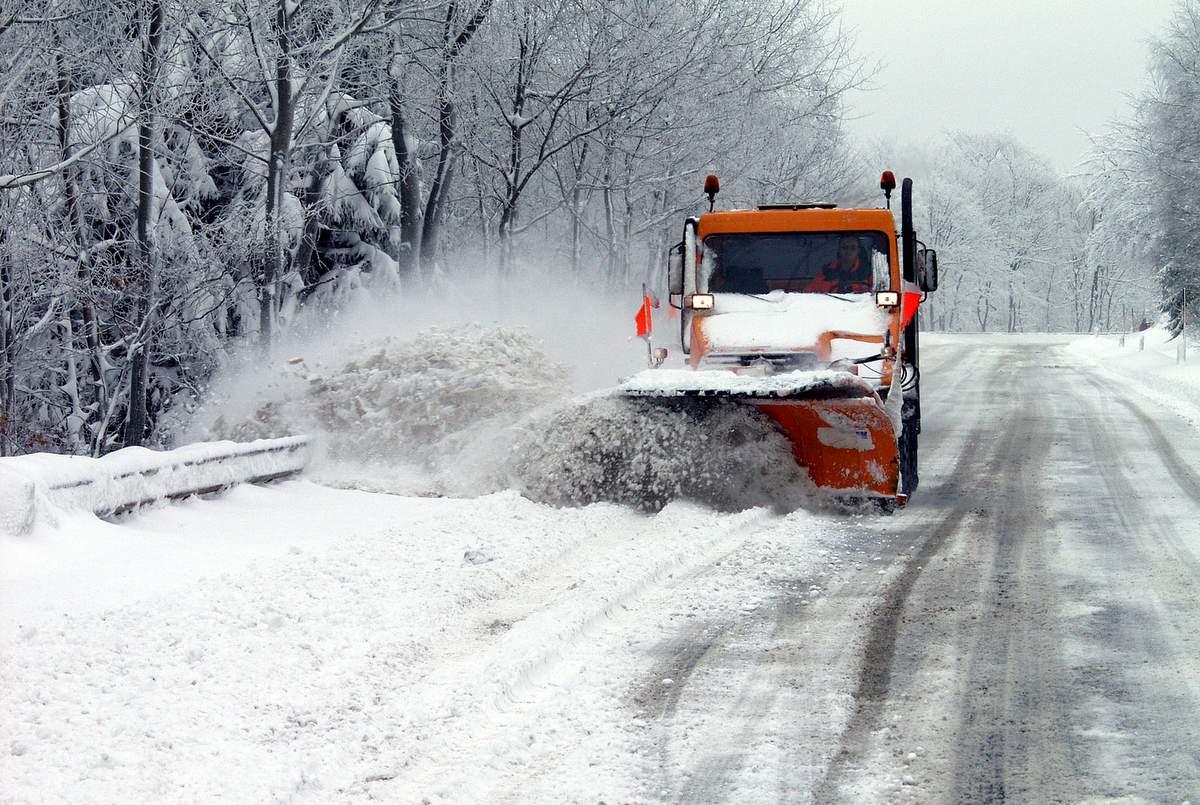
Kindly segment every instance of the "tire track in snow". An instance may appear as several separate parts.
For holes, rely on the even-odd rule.
[[[1127,409],[1142,426],[1154,445],[1156,453],[1180,488],[1194,502],[1200,503],[1200,477],[1182,458],[1163,432],[1161,426],[1153,420],[1139,407],[1127,398],[1120,398],[1116,401]],[[1093,385],[1102,390],[1107,390],[1094,380]]]
[[[1074,399],[1093,425],[1079,434],[1076,447],[1093,455],[1084,465],[1095,470],[1110,502],[1086,535],[1088,549],[1105,563],[1073,582],[1072,590],[1091,610],[1078,627],[1077,698],[1088,702],[1082,711],[1091,722],[1085,732],[1090,747],[1083,755],[1091,761],[1091,787],[1097,794],[1146,796],[1151,801],[1182,801],[1200,795],[1200,749],[1193,730],[1195,714],[1200,711],[1200,685],[1197,681],[1200,655],[1192,639],[1200,598],[1195,586],[1200,564],[1185,543],[1174,520],[1146,504],[1158,496],[1135,485],[1133,456],[1117,441],[1123,425],[1110,410],[1075,392]],[[1132,412],[1139,428],[1149,436],[1154,454],[1186,495],[1197,482],[1195,474],[1186,469],[1156,423],[1120,397],[1117,401]],[[1094,389],[1102,400],[1111,396],[1112,388],[1079,371],[1080,381]],[[1141,440],[1127,439],[1124,444],[1145,445]]]
[[[1154,452],[1178,487],[1195,505],[1200,503],[1200,476],[1185,463],[1157,424],[1127,398],[1118,398],[1117,402],[1130,412],[1145,432],[1154,446]],[[1155,532],[1157,540],[1196,578],[1200,578],[1200,560],[1180,535],[1172,521],[1160,517]],[[1119,426],[1110,413],[1104,412],[1104,427],[1096,430],[1096,438],[1111,461],[1102,467],[1118,473],[1123,458],[1114,445],[1111,434]],[[1137,488],[1123,476],[1105,477],[1110,485],[1120,487],[1123,499],[1135,503],[1139,497]],[[1084,380],[1095,389],[1102,398],[1111,395],[1111,388],[1102,384],[1092,376],[1081,374]],[[1133,523],[1127,521],[1124,528],[1128,532],[1133,527]]]
[[[978,473],[972,468],[980,463],[980,445],[989,443],[988,436],[997,431],[1011,433],[1013,428],[981,418],[973,424],[961,445],[950,470],[933,490],[925,490],[923,495],[954,501],[951,509],[938,520],[931,530],[923,523],[905,530],[912,544],[921,543],[920,549],[906,561],[880,597],[868,630],[854,700],[854,709],[840,741],[840,747],[831,759],[824,776],[814,788],[813,802],[830,802],[841,800],[839,790],[843,779],[850,769],[860,764],[869,747],[870,737],[877,727],[892,684],[892,667],[897,638],[906,603],[923,571],[959,529],[963,521],[978,507],[978,495],[971,492],[984,493],[986,489],[978,488]],[[963,405],[957,410],[980,411],[979,401],[993,389],[1007,387],[1014,374],[1010,365],[1001,365],[1002,356],[993,355],[987,372],[971,377],[975,404]],[[990,476],[995,476],[1005,464],[1005,441],[991,443],[991,456],[984,463]]]
[[[803,627],[815,609],[802,605],[798,592],[777,596],[766,610],[769,621],[760,615],[694,624],[660,644],[656,652],[660,657],[633,698],[636,705],[652,707],[656,712],[655,740],[649,751],[657,758],[650,776],[656,781],[647,798],[685,802],[735,800],[737,777],[760,733],[771,734],[770,716],[786,686],[810,685],[824,674],[832,674],[831,662],[840,666],[843,656],[856,650],[855,642],[844,637],[856,629],[849,612],[858,612],[876,593],[880,576],[861,572],[825,591],[836,604],[824,607],[824,618],[830,617],[833,605],[845,623],[834,646],[823,640],[824,622]],[[943,385],[927,385],[927,410],[934,422],[945,416],[942,401],[958,399],[963,386],[969,386],[968,400],[990,393],[987,382],[1000,366],[996,351],[966,347],[949,351],[935,366],[952,368],[970,353],[982,357],[975,372],[954,372]],[[824,745],[826,738],[810,733],[801,735],[798,725],[787,740],[793,745],[782,748],[790,760],[781,761],[775,790],[780,800],[788,800],[809,789],[825,763],[819,757],[803,762],[801,747],[805,744]],[[692,741],[681,738],[683,757],[673,758],[673,735],[687,736],[703,724],[693,724],[681,710],[683,701],[714,699],[700,712],[718,712],[729,730],[717,743],[688,760],[686,749]],[[740,659],[749,659],[738,672],[736,694],[731,705],[719,705],[714,698],[720,692],[703,687],[706,681]],[[931,459],[941,456],[945,442],[963,438],[953,424],[930,429],[924,446]],[[951,481],[970,458],[982,424],[978,425],[960,444]],[[894,553],[898,546],[917,542],[906,535],[892,536],[890,547],[871,546],[869,553]],[[942,462],[930,460],[929,481],[943,474]],[[791,644],[790,663],[778,661],[779,647]],[[824,652],[820,669],[807,669],[814,652]],[[928,482],[920,494],[937,496],[938,488]],[[790,580],[792,590],[807,588],[808,580]],[[707,674],[693,683],[692,678],[702,667]],[[923,513],[918,506],[910,510],[920,519]],[[670,678],[673,684],[664,689],[661,680]],[[825,697],[837,695],[823,689]]]
[[[953,731],[955,755],[952,801],[1004,802],[1012,798],[1053,800],[1073,782],[1075,746],[1063,729],[1068,722],[1062,681],[1057,676],[1062,665],[1055,582],[1045,532],[1040,528],[1044,489],[1040,485],[1050,443],[1061,418],[1033,411],[1028,407],[1031,396],[1043,407],[1054,398],[1048,389],[1036,387],[1037,367],[1023,373],[1015,413],[994,471],[1002,473],[984,534],[993,540],[975,538],[966,551],[978,561],[956,565],[980,568],[981,597],[977,599],[975,627],[961,630],[960,655],[967,659],[965,681],[957,708],[957,724]]]
[[[484,798],[500,780],[471,775],[457,779],[447,774],[446,757],[457,757],[476,766],[498,765],[522,737],[511,725],[518,724],[528,699],[548,682],[557,663],[585,646],[598,628],[679,571],[707,565],[736,548],[746,536],[782,521],[764,510],[753,510],[719,518],[715,529],[698,526],[683,534],[665,557],[661,555],[662,526],[653,522],[662,516],[648,517],[645,529],[616,536],[595,552],[585,545],[572,564],[529,581],[512,601],[500,602],[497,621],[506,624],[488,641],[429,674],[428,681],[405,692],[406,699],[417,703],[407,715],[407,730],[436,738],[393,750],[397,760],[364,781],[371,793],[389,799],[423,796],[432,791],[451,791],[455,797]],[[563,577],[571,570],[579,575],[573,583],[564,584]],[[692,522],[710,522],[713,515],[705,510],[706,517]]]
[[[1111,393],[1084,373],[1044,372],[1040,366],[1026,372],[1019,388],[1038,401],[1023,420],[997,423],[1006,440],[1018,442],[993,498],[979,494],[985,517],[950,545],[910,598],[893,664],[894,685],[868,739],[874,751],[861,751],[859,789],[847,778],[829,796],[871,798],[862,791],[900,765],[901,740],[933,749],[900,771],[915,787],[897,787],[885,797],[897,801],[1074,801],[1090,797],[1146,796],[1150,801],[1179,801],[1193,794],[1200,773],[1187,717],[1197,711],[1195,652],[1182,639],[1198,608],[1193,569],[1179,561],[1171,544],[1176,521],[1146,507],[1147,494],[1133,485],[1139,454],[1127,448],[1145,443],[1121,435],[1130,427],[1095,402]],[[898,720],[876,733],[887,712]],[[1079,394],[1081,388],[1094,388],[1102,397]]]
[[[654,665],[633,700],[640,708],[653,710],[655,738],[651,751],[655,754],[655,787],[646,797],[691,803],[723,801],[747,759],[746,749],[754,743],[762,723],[780,697],[786,669],[770,662],[766,655],[788,643],[790,635],[808,608],[801,599],[817,576],[783,580],[783,590],[749,616],[707,622],[679,632],[655,649],[655,654],[665,655]],[[678,720],[685,720],[684,706],[704,681],[691,682],[693,675],[720,665],[721,660],[730,654],[754,658],[746,673],[739,678],[739,686],[732,704],[720,708],[720,719],[727,729],[727,749],[713,747],[695,763],[677,773],[673,745]],[[672,680],[668,687],[660,684],[666,679]],[[713,702],[713,713],[719,707]]]

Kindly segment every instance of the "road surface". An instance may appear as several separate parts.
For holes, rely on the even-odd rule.
[[[783,593],[769,611],[716,626],[689,627],[663,643],[646,689],[660,676],[678,680],[669,691],[650,698],[655,725],[649,745],[661,760],[646,797],[683,801],[865,801],[964,802],[1195,801],[1200,795],[1200,629],[1200,472],[1200,442],[1189,424],[1105,383],[1062,353],[1052,339],[978,338],[926,349],[924,483],[912,507],[888,524],[871,561],[834,577],[821,608],[799,607],[801,596]],[[853,678],[850,717],[842,720],[836,702],[844,677]],[[692,735],[708,721],[707,740]]]
[[[254,554],[152,598],[153,590],[92,610],[74,604],[68,621],[30,615],[7,636],[0,674],[0,802],[33,798],[439,802],[1197,802],[1200,796],[1200,441],[1190,423],[1072,356],[1063,337],[934,338],[925,348],[922,486],[910,507],[892,517],[756,511],[720,515],[683,503],[649,517],[611,506],[555,511],[506,494],[470,501],[412,500],[291,484],[143,514],[145,529],[215,531],[217,522],[261,529]],[[356,511],[372,518],[351,537],[320,535],[272,554],[263,518],[238,520],[238,507],[291,512],[284,533],[300,534],[308,500],[336,524]]]

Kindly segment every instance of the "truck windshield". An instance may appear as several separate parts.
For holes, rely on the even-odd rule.
[[[867,293],[878,287],[889,287],[888,240],[886,233],[874,231],[857,232],[727,233],[709,235],[703,242],[704,249],[700,285],[704,291],[719,293],[761,294],[776,291],[824,293]]]

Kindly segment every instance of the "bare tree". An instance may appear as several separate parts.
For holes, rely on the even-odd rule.
[[[289,266],[283,226],[285,200],[296,141],[312,127],[337,81],[340,56],[351,39],[368,27],[380,5],[380,0],[364,0],[339,26],[327,32],[327,21],[311,8],[288,0],[275,0],[270,14],[243,4],[230,12],[228,28],[217,32],[202,30],[197,19],[188,30],[230,89],[257,124],[266,141],[266,153],[255,155],[265,163],[266,185],[262,207],[264,219],[264,247],[256,280],[260,304],[259,331],[261,343],[268,347],[273,337],[280,300],[280,283]],[[251,82],[227,60],[254,71]],[[228,49],[225,53],[217,51],[218,44]]]
[[[157,118],[156,89],[159,77],[163,41],[164,13],[162,0],[144,0],[139,22],[142,45],[142,56],[138,77],[138,188],[136,222],[137,259],[142,288],[135,316],[136,332],[128,349],[132,356],[129,401],[125,433],[125,445],[141,445],[146,429],[146,402],[148,353],[154,330],[155,309],[158,302],[159,275],[152,234],[155,205],[155,162],[154,151],[158,127]]]

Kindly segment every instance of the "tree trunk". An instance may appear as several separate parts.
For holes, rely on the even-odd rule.
[[[401,91],[398,78],[393,77],[389,97],[392,142],[398,165],[399,198],[401,207],[400,223],[402,248],[396,256],[402,277],[419,273],[422,238],[422,216],[417,156],[408,148],[408,135]]]
[[[439,130],[439,155],[421,226],[419,257],[422,270],[428,272],[436,255],[445,198],[452,180],[452,162],[456,133],[456,114],[453,100],[454,70],[456,59],[470,41],[490,10],[493,0],[483,0],[472,17],[455,36],[453,27],[458,7],[457,2],[450,2],[447,7],[443,31],[443,49],[438,82]]]
[[[80,433],[83,423],[82,407],[79,395],[79,387],[74,333],[68,308],[62,307],[60,325],[62,333],[63,354],[65,359],[65,377],[60,387],[66,395],[70,412],[66,418],[67,444],[71,454],[83,453]]]
[[[439,126],[439,150],[437,162],[422,220],[419,250],[419,261],[423,271],[428,271],[433,265],[438,243],[442,211],[442,201],[451,181],[451,151],[455,138],[455,110],[451,93],[453,77],[452,27],[457,6],[454,1],[448,4],[443,31],[443,49],[439,71],[438,92]]]
[[[991,297],[991,283],[987,282],[982,291],[977,298],[976,305],[977,319],[979,320],[981,331],[986,332],[989,318],[992,310]]]
[[[319,200],[324,183],[332,172],[334,163],[327,146],[321,152],[314,165],[308,185],[303,196],[302,205],[305,214],[304,225],[292,270],[297,272],[305,288],[310,288],[320,280],[319,273],[313,269],[313,263],[316,256],[321,225]]]
[[[9,262],[3,250],[6,238],[6,230],[0,230],[0,458],[12,455],[13,436],[12,438],[15,383],[15,369],[13,356],[9,350],[12,342],[11,323],[11,296],[8,289],[10,284]]]
[[[525,108],[527,88],[526,62],[528,54],[528,43],[522,34],[519,39],[518,67],[514,88],[513,103],[509,122],[509,157],[508,168],[505,174],[505,196],[498,225],[498,232],[501,272],[510,270],[513,262],[512,239],[521,189],[521,170],[523,159],[523,128],[521,121]]]
[[[478,161],[473,161],[474,175],[476,190],[480,245],[481,245],[481,264],[486,265],[490,264],[491,254],[491,236],[485,202],[485,193],[486,189],[479,163]]]
[[[455,135],[455,112],[453,102],[449,95],[451,66],[446,62],[439,84],[439,152],[436,168],[425,208],[420,239],[420,262],[424,271],[430,267],[436,254],[442,213],[442,200],[451,182],[451,158]]]
[[[68,239],[76,254],[76,294],[70,304],[78,309],[82,322],[80,330],[87,348],[87,379],[84,385],[91,388],[96,404],[96,411],[103,411],[108,405],[109,399],[103,354],[101,349],[99,331],[91,290],[93,281],[88,240],[80,197],[77,165],[68,165],[63,171],[63,189]],[[71,118],[70,99],[73,93],[61,48],[56,48],[57,88],[57,131],[61,159],[67,161],[72,155],[73,149],[70,139]]]
[[[1100,267],[1097,267],[1093,274],[1088,307],[1088,325],[1087,332],[1094,332],[1098,309],[1098,296],[1100,284]]]
[[[622,223],[622,233],[620,255],[620,260],[622,283],[628,283],[630,279],[631,254],[632,248],[632,230],[635,210],[633,196],[631,192],[633,181],[633,156],[626,154],[625,179],[623,190],[624,208],[624,215]]]
[[[610,137],[606,138],[602,198],[606,243],[605,272],[605,282],[610,285],[614,284],[616,265],[616,235],[613,164],[613,151],[615,146]]]
[[[1016,332],[1018,324],[1018,303],[1016,295],[1016,266],[1010,266],[1010,273],[1008,281],[1008,314],[1007,331],[1010,333]]]
[[[279,285],[286,269],[281,215],[289,170],[295,114],[292,85],[290,21],[288,11],[288,0],[278,0],[275,23],[278,52],[275,68],[275,96],[277,107],[270,138],[268,169],[267,195],[265,207],[266,251],[260,291],[260,343],[268,351],[275,334],[279,297]]]
[[[572,189],[570,207],[571,211],[570,262],[573,276],[578,276],[580,266],[582,246],[582,239],[583,191],[582,182],[588,156],[589,143],[585,140],[581,148],[580,156],[573,164],[573,176],[574,184]]]
[[[507,272],[511,270],[515,259],[513,248],[513,228],[516,224],[518,195],[514,191],[510,191],[503,203],[498,224],[499,265],[501,272]]]
[[[1105,321],[1104,328],[1106,332],[1112,332],[1112,310],[1115,293],[1110,283],[1106,292],[1107,300],[1105,307]]]
[[[163,26],[163,9],[161,0],[149,0],[149,20],[143,18],[144,36],[139,106],[138,147],[138,172],[139,180],[136,230],[137,256],[143,286],[136,333],[130,346],[132,357],[128,408],[124,442],[126,446],[141,445],[144,438],[147,424],[148,355],[153,342],[159,279],[158,267],[153,252],[152,231],[155,202],[154,193],[155,160],[153,151],[157,124],[154,87],[157,77]]]
[[[1052,291],[1054,287],[1056,268],[1052,264],[1048,281],[1045,302],[1045,312],[1043,328],[1045,332],[1050,332],[1051,324]]]

